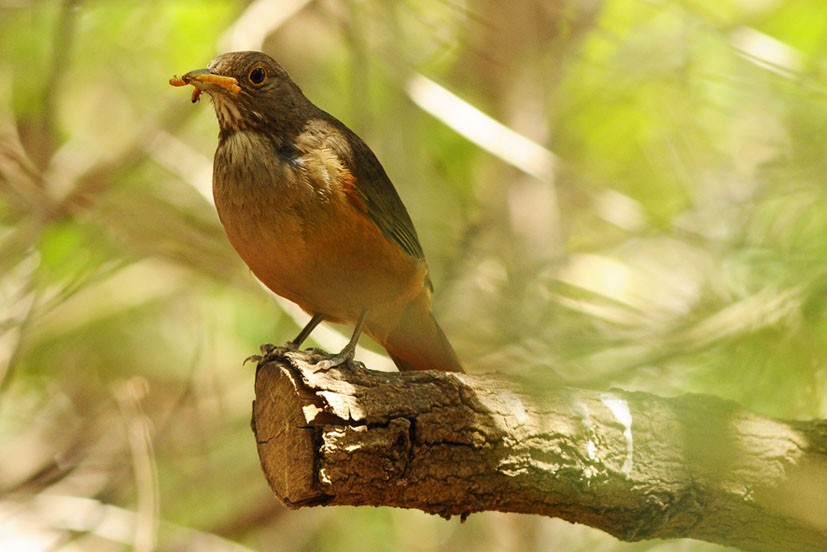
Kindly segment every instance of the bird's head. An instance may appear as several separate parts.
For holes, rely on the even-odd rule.
[[[282,66],[267,54],[253,51],[228,52],[215,58],[206,68],[194,70],[170,80],[170,84],[177,86],[191,85],[195,87],[192,101],[197,101],[202,91],[208,93],[212,98],[220,127],[225,132],[248,129],[285,127],[304,118],[312,106]]]

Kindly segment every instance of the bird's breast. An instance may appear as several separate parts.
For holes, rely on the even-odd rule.
[[[288,275],[307,262],[306,236],[313,219],[312,213],[325,199],[302,176],[301,160],[282,157],[267,137],[254,132],[239,132],[223,137],[215,154],[213,185],[213,192],[217,212],[231,243],[248,266],[270,287],[279,282],[289,283]],[[289,290],[273,289],[283,294]]]
[[[275,147],[267,138],[248,132],[236,132],[222,140],[216,153],[213,184],[216,207],[231,243],[255,275],[273,291],[297,303],[310,312],[323,312],[335,320],[355,320],[362,308],[386,308],[394,313],[423,288],[427,270],[422,260],[411,256],[386,237],[364,212],[355,206],[345,187],[353,184],[353,178],[332,149],[322,147],[302,150]]]

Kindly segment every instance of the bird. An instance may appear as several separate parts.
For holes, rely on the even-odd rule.
[[[253,273],[271,291],[297,304],[312,317],[307,324],[285,347],[296,351],[321,322],[353,324],[353,334],[343,349],[324,362],[325,368],[353,362],[358,341],[363,331],[383,346],[400,371],[429,370],[464,372],[461,361],[431,312],[433,288],[423,250],[411,219],[395,187],[374,152],[353,130],[309,100],[280,64],[264,52],[242,51],[220,54],[205,67],[169,79],[172,86],[193,85],[192,102],[196,103],[204,92],[211,98],[219,126],[218,142],[213,164],[213,195],[217,213],[232,246]]]

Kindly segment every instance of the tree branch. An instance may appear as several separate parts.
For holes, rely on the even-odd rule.
[[[379,505],[414,508],[447,517],[487,510],[528,513],[558,517],[604,530],[622,540],[687,537],[755,550],[824,550],[827,537],[827,421],[787,422],[762,417],[732,403],[708,396],[690,395],[667,399],[643,393],[563,388],[540,392],[503,377],[425,372],[390,373],[353,369],[315,370],[314,363],[324,357],[311,353],[282,351],[275,359],[257,368],[252,424],[264,473],[278,499],[291,508],[314,505]]]

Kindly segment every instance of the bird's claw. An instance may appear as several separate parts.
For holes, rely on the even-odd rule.
[[[284,348],[291,351],[298,351],[299,349],[299,345],[294,342],[295,341],[290,340],[286,342],[285,341]]]
[[[254,362],[258,365],[263,364],[284,353],[291,350],[296,350],[286,346],[280,347],[266,342],[259,347],[261,354],[256,354],[248,356],[243,362],[243,365],[249,362]]]
[[[315,363],[315,367],[319,370],[328,370],[340,366],[346,365],[352,369],[366,369],[362,362],[355,360],[355,350],[347,349],[347,348],[336,354],[324,360],[319,361]]]
[[[323,360],[318,361],[313,365],[316,369],[322,371],[345,365],[349,368],[355,370],[366,370],[365,365],[360,361],[354,360],[355,351],[347,348],[332,356],[327,352],[322,349],[313,347],[305,350],[313,355],[327,357]],[[242,363],[254,362],[259,366],[263,365],[277,357],[282,356],[286,353],[300,350],[292,341],[288,341],[282,346],[278,346],[268,343],[260,345],[260,354],[254,354],[247,357]]]
[[[336,367],[347,362],[347,360],[339,359],[335,356],[328,359],[316,362],[314,366],[317,370],[328,370],[332,368]]]

